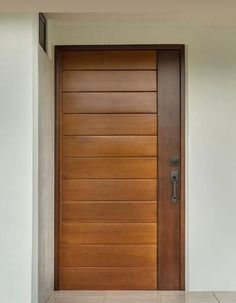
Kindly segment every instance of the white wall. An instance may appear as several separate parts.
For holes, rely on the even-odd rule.
[[[45,303],[52,293],[54,288],[54,66],[52,62],[39,45],[38,54],[38,63],[39,69],[38,80],[38,87],[39,91],[38,100],[38,110],[39,144],[39,155],[38,170],[39,186],[38,197],[39,201],[38,216],[38,227],[39,237],[38,250],[39,291],[38,295],[39,303]]]
[[[236,180],[236,143],[235,139],[236,120],[235,116],[236,110],[236,38],[236,27],[184,26],[164,26],[139,24],[135,25],[126,24],[86,25],[77,26],[57,25],[55,29],[55,44],[143,44],[147,43],[170,44],[179,43],[187,45],[186,66],[186,150],[187,154],[186,207],[187,224],[186,229],[186,261],[187,275],[186,282],[188,290],[236,290],[236,222],[235,218],[236,210],[235,188]]]
[[[38,45],[38,15],[22,15],[12,14],[10,15],[0,15],[0,34],[1,38],[0,61],[0,134],[1,141],[0,156],[0,238],[2,245],[0,251],[0,302],[7,303],[45,303],[46,299],[52,294],[54,286],[54,212],[54,71],[53,64]]]
[[[236,177],[236,144],[234,138],[236,126],[236,42],[235,37],[236,29],[230,27],[170,26],[146,25],[110,25],[57,26],[55,32],[55,44],[84,44],[159,43],[187,43],[187,97],[186,124],[187,135],[187,224],[186,229],[187,245],[186,249],[187,261],[187,285],[190,290],[236,290],[236,222],[235,218],[236,208],[234,193]],[[1,39],[0,58],[0,134],[1,141],[0,158],[0,240],[2,244],[0,251],[0,302],[9,303],[37,303],[37,274],[39,257],[39,299],[41,303],[50,295],[53,287],[53,175],[53,106],[52,102],[53,80],[52,62],[39,50],[39,63],[35,59],[38,51],[35,47],[35,20],[34,16],[18,15],[0,15],[0,35]],[[37,84],[39,79],[39,109],[37,105],[38,91]],[[37,197],[39,200],[39,221],[37,221],[38,213]],[[39,242],[38,241],[38,227],[39,222]],[[39,176],[37,166],[39,162]],[[39,256],[37,250],[39,244]]]
[[[0,136],[1,140],[0,157],[0,239],[1,246],[0,253],[0,302],[7,303],[31,303],[31,296],[37,297],[35,289],[35,279],[32,283],[32,269],[35,263],[32,257],[33,253],[33,228],[32,223],[35,204],[33,187],[34,161],[37,156],[33,153],[34,148],[33,135],[34,124],[33,117],[35,110],[34,106],[35,96],[34,88],[35,70],[37,66],[33,67],[33,63],[36,55],[34,51],[35,40],[33,28],[34,21],[34,17],[23,15],[0,15],[0,35],[1,39],[0,56]]]

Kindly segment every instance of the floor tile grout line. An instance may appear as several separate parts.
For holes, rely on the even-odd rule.
[[[160,303],[163,303],[161,294],[158,294],[160,299]]]
[[[105,303],[105,302],[107,295],[108,291],[106,291],[103,298],[103,303]]]
[[[217,301],[219,303],[221,303],[220,299],[216,296],[215,292],[213,290],[213,293],[212,291],[213,295]]]
[[[53,293],[50,294],[45,301],[45,303],[49,303],[51,299],[52,300],[54,301],[54,290]]]

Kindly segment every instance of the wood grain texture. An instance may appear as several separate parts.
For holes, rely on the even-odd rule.
[[[158,249],[158,261],[159,265],[158,276],[158,281],[159,289],[166,290],[181,289],[181,220],[180,213],[181,209],[180,188],[180,181],[177,185],[177,203],[172,203],[171,196],[172,191],[170,179],[171,171],[178,171],[180,180],[180,160],[177,166],[171,166],[169,160],[171,155],[178,155],[180,158],[180,134],[181,132],[180,123],[180,53],[177,49],[176,51],[160,51],[158,54],[159,66],[158,70],[159,92],[158,113],[159,111],[158,134],[158,154],[159,158],[158,167],[159,186],[158,195],[158,220],[159,224],[158,233],[159,244]]]
[[[75,136],[73,137],[63,137],[62,142],[62,153],[64,157],[146,157],[152,157],[157,155],[157,136]]]
[[[94,202],[66,202],[61,205],[62,222],[106,222],[121,222],[136,223],[140,222],[149,223],[153,223],[157,222],[157,202],[139,202],[124,202],[122,203],[113,201],[111,202]]]
[[[62,93],[61,98],[62,105],[62,109],[63,113],[156,113],[157,109],[156,100],[156,92],[100,92],[96,93],[92,92],[87,93],[79,92],[70,92],[68,93]]]
[[[60,263],[63,267],[67,266],[74,267],[82,266],[80,267],[114,267],[121,266],[119,267],[134,266],[150,266],[157,267],[157,260],[156,256],[157,252],[157,245],[61,245],[61,251]]]
[[[157,118],[156,114],[64,114],[63,117],[62,127],[62,131],[64,135],[133,135],[153,135],[157,134]]]
[[[90,288],[91,283],[95,285],[92,289],[102,289],[98,281],[93,280],[98,267],[112,280],[114,275],[112,289],[119,289],[119,272],[133,268],[129,278],[123,276],[124,284],[136,289],[132,281],[137,270],[148,274],[148,289],[156,288],[157,212],[157,144],[156,85],[156,56],[155,51],[145,52],[143,61],[138,60],[137,53],[129,60],[131,52],[124,52],[110,53],[106,59],[101,52],[89,52],[68,54],[63,53],[61,59],[62,64],[61,79],[61,135],[61,164],[60,221],[60,285],[64,290],[68,286],[62,285],[66,275],[65,270],[70,270],[67,282],[72,290],[74,282],[76,289],[80,289],[82,282],[77,280],[75,275],[70,276],[71,272],[79,274],[86,268],[85,277],[80,279],[88,279],[81,289]],[[98,254],[104,254],[102,258]],[[136,245],[138,249],[134,251]]]
[[[151,50],[143,51],[136,50],[118,51],[117,50],[109,51],[104,50],[102,51],[67,51],[62,53],[62,58],[61,65],[63,70],[104,70],[137,69],[141,70],[144,69],[156,69],[156,52]]]
[[[64,179],[85,178],[143,178],[157,178],[157,159],[154,157],[150,158],[146,157],[143,158],[64,158],[62,165],[63,177]]]
[[[62,182],[62,201],[88,200],[129,200],[127,201],[135,200],[146,200],[155,201],[157,197],[157,183],[155,179],[77,179],[73,180],[71,179],[67,179]]]
[[[146,94],[151,94],[154,99],[157,92],[139,92],[141,91],[131,92],[114,91],[106,92],[93,92],[91,89],[88,93],[84,92],[79,92],[69,91],[68,93],[62,92],[60,81],[57,81],[58,94],[57,95],[58,104],[57,109],[62,113],[127,113],[125,114],[134,113],[153,113],[155,103],[151,102],[149,98]],[[61,136],[60,141],[62,144],[62,150],[61,157],[70,157],[74,154],[76,155],[71,157],[82,157],[86,158],[91,157],[130,157],[131,160],[134,157],[157,157],[157,150],[156,146],[149,147],[145,150],[142,149],[145,142],[144,136],[141,137],[143,144],[141,142],[132,142],[133,138],[138,138],[135,136],[127,136],[126,140],[123,141],[122,136],[118,136],[118,140],[113,140],[108,137],[116,137],[111,135],[112,136],[97,136],[99,137],[92,136],[92,141],[88,140],[89,144],[89,147],[85,147],[87,138],[80,140],[83,137],[71,137],[72,140],[68,140],[69,138]],[[67,289],[71,289],[71,285],[76,289],[101,289],[108,289],[107,285],[104,286],[96,286],[97,280],[100,282],[100,274],[97,275],[97,278],[93,279],[93,267],[88,267],[84,268],[82,263],[78,264],[84,272],[89,282],[92,279],[94,283],[89,285],[78,285],[79,281],[84,279],[83,274],[78,276],[75,272],[74,276],[69,273],[68,278],[72,277],[72,281],[70,281],[64,276],[63,267],[58,268],[58,244],[55,245],[56,251],[56,262],[55,275],[56,287],[59,285],[62,290],[64,287],[64,282],[66,279]],[[69,50],[73,51],[73,55],[82,50],[86,53],[88,50],[93,51],[97,48],[96,52],[102,52],[105,48],[108,53],[117,49],[121,50],[125,52],[131,48],[138,48],[141,50],[150,48],[154,52],[156,58],[156,49],[159,47],[164,52],[168,52],[167,49],[171,49],[170,53],[174,52],[173,50],[178,51],[184,47],[167,45],[163,46],[146,45],[133,46],[129,45],[123,46],[91,46],[69,47],[71,46],[64,47],[60,47],[60,51],[58,52],[57,61],[58,74],[57,79],[60,80],[60,70],[62,70],[62,61],[63,53]],[[173,91],[170,86],[177,83],[171,83],[173,74],[168,77],[167,78],[165,72],[162,78],[163,68],[167,68],[172,65],[171,60],[165,60],[161,62],[161,72],[157,80],[158,84],[158,89],[161,88],[160,98],[163,106],[165,105],[165,93],[167,94],[172,91],[170,98],[171,101],[174,96],[183,96],[183,85],[181,88],[181,93]],[[182,174],[181,179],[181,227],[179,233],[180,235],[182,232],[181,238],[183,244],[184,242],[184,206],[183,201],[184,193],[184,179],[183,175],[184,171],[184,162],[181,158],[181,170]],[[112,276],[114,278],[109,289],[117,289],[117,273],[111,267],[111,272],[106,271],[115,259],[114,257],[109,266],[109,262],[103,265],[98,263],[91,266],[103,266],[105,272],[108,276],[108,283],[104,282],[104,284],[108,284]],[[74,59],[70,61],[67,60],[66,64],[72,64],[64,69],[88,69],[92,70],[95,69],[93,65],[88,66],[87,61],[83,67],[80,62],[78,66]],[[126,279],[123,279],[127,276],[124,271],[121,276],[125,285],[118,285],[118,290],[127,287],[130,289],[146,289],[141,285],[136,288],[132,284],[127,286]],[[149,273],[145,280],[151,279],[148,286],[152,285],[152,289],[156,289],[156,287],[163,289],[170,289],[168,288],[164,288],[163,284],[159,287],[157,282],[156,275],[151,278]],[[180,262],[182,267],[180,287],[183,289],[184,282],[184,252],[184,243],[181,248],[182,257]],[[86,259],[86,254],[90,254],[89,246],[84,251],[84,262],[89,262],[94,261],[99,262],[102,257],[98,258],[94,255],[94,260],[91,254],[91,259]],[[165,271],[166,276],[168,276],[168,271],[172,269],[166,265],[166,261],[159,257],[159,261],[161,264],[161,271]],[[159,234],[164,237],[163,231],[167,231],[166,244],[169,240],[168,232],[172,229],[167,227],[160,229]],[[98,64],[97,69],[104,70],[109,68],[111,72],[111,67],[108,63],[105,68],[101,59],[101,65],[97,59]],[[58,232],[61,223],[56,220],[56,235],[55,240],[59,242],[60,236]],[[125,261],[125,256],[126,256],[128,262],[131,258],[128,253],[119,259],[119,254],[117,251],[117,260]],[[118,62],[117,70],[119,70],[119,65],[121,69],[128,69],[132,70],[132,66],[126,68],[122,66],[123,62]],[[59,122],[61,124],[60,115],[57,115],[57,133],[59,133]],[[123,265],[116,264],[113,266],[122,266],[119,268],[130,268],[128,263]],[[111,249],[120,245],[104,245],[104,247]],[[72,271],[80,270],[80,268],[76,268],[72,263],[68,266],[72,266]],[[168,248],[165,253],[165,245],[162,249],[168,260]],[[136,96],[137,102],[133,102],[132,97],[128,99],[128,96]],[[184,117],[183,102],[181,104],[182,119]],[[108,147],[104,148],[100,145],[106,143],[109,142]],[[127,202],[113,200],[112,203],[125,203]],[[162,115],[162,124],[165,119],[162,112],[157,114]],[[83,201],[77,202],[68,202],[65,203],[88,203]],[[143,275],[140,272],[136,278],[138,282],[139,277]],[[163,182],[163,177],[161,174],[160,181],[158,178],[158,182]],[[60,286],[57,278],[60,271]],[[77,248],[81,246],[73,245],[69,247]],[[164,160],[160,158],[158,163],[163,163]],[[158,227],[162,225],[163,221],[158,222]],[[144,252],[146,258],[149,254],[148,251]],[[160,135],[167,135],[167,140],[169,135],[164,132]],[[137,250],[137,254],[142,254],[141,250]],[[139,200],[134,203],[143,203],[143,201]],[[173,247],[171,244],[170,249],[170,256]],[[179,119],[176,115],[171,119]],[[74,263],[78,260],[74,255]],[[151,245],[141,245],[146,248]],[[167,100],[166,104],[169,109],[168,102],[170,101]],[[135,154],[141,151],[140,156]],[[169,180],[169,171],[166,176]],[[98,203],[95,201],[90,201],[90,203]],[[164,223],[169,222],[168,217]],[[134,264],[134,269],[139,268]],[[127,142],[131,139],[131,145]],[[95,152],[91,150],[95,146]],[[101,247],[96,245],[91,245],[94,247]],[[155,273],[158,271],[155,265]],[[88,268],[92,268],[91,272],[89,272]],[[184,144],[181,144],[184,151]],[[146,96],[145,103],[144,100],[144,95]],[[138,103],[142,101],[142,106]],[[60,169],[61,165],[58,165],[58,169]],[[60,245],[61,249],[65,245]],[[127,247],[131,245],[121,245]],[[140,245],[134,245],[134,247],[138,247]],[[107,254],[111,257],[111,252]],[[180,154],[184,155],[183,150]],[[113,62],[111,58],[110,65]],[[180,133],[183,134],[183,128]],[[141,150],[135,150],[136,147]],[[78,151],[82,152],[80,156]],[[162,240],[159,245],[162,246]],[[117,103],[113,102],[118,99]],[[127,155],[123,154],[128,151]],[[162,56],[158,57],[162,60]],[[169,140],[170,145],[173,144]],[[89,154],[85,154],[87,150]],[[164,189],[168,190],[168,186]],[[155,243],[153,247],[157,247]],[[162,132],[161,127],[159,132]],[[120,251],[121,256],[122,256],[122,251]],[[159,213],[159,220],[161,215]],[[87,247],[83,245],[80,247]],[[167,282],[166,278],[163,279]],[[168,116],[166,120],[168,122]],[[157,143],[155,139],[155,145]],[[152,142],[146,142],[147,144]],[[79,253],[79,251],[73,253]],[[73,255],[71,252],[71,258]],[[182,69],[181,76],[183,73]],[[180,64],[178,66],[180,69]],[[159,184],[160,189],[161,184]],[[131,252],[130,255],[134,253]],[[82,258],[81,253],[80,256]]]
[[[61,244],[74,244],[109,245],[114,245],[121,244],[134,245],[138,244],[145,245],[152,245],[157,243],[157,224],[155,223],[92,223],[61,223]]]
[[[63,71],[61,74],[62,91],[109,91],[156,91],[156,71],[142,71],[137,71]]]
[[[180,189],[181,211],[180,219],[181,223],[181,242],[180,246],[181,252],[181,262],[180,266],[181,276],[180,281],[181,279],[181,285],[180,289],[185,291],[185,276],[186,278],[185,269],[185,233],[186,235],[185,224],[185,182],[186,178],[185,177],[185,150],[186,146],[185,135],[185,109],[186,111],[185,102],[185,46],[180,51],[180,121],[181,132],[180,139],[180,151],[181,155],[180,172],[181,176],[180,183]]]
[[[54,146],[54,265],[54,289],[57,290],[59,289],[60,267],[59,263],[60,247],[60,234],[59,230],[60,226],[60,205],[59,207],[60,201],[60,168],[61,156],[60,151],[61,139],[60,126],[61,106],[60,97],[61,97],[60,74],[60,52],[57,50],[55,50],[55,114],[55,119],[54,124],[55,122]]]
[[[120,289],[127,290],[133,289],[142,290],[140,289],[147,290],[156,289],[157,282],[156,279],[156,268],[152,267],[76,267],[78,268],[62,267],[61,270],[61,275],[60,288],[67,290],[110,290],[122,290]]]

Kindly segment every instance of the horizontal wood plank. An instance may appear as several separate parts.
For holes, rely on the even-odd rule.
[[[157,243],[157,223],[61,223],[61,244],[87,244],[98,245],[127,244],[131,245],[140,244],[144,245],[145,244],[152,245]]]
[[[111,266],[115,267],[119,266],[123,267],[128,266],[151,266],[156,267],[157,259],[156,257],[157,249],[156,245],[61,245],[60,262],[61,266],[66,266],[97,267],[109,267]]]
[[[157,118],[156,114],[64,114],[63,118],[62,127],[62,131],[64,135],[134,135],[153,135],[157,134]]]
[[[63,201],[88,200],[105,200],[124,200],[133,201],[131,200],[155,201],[157,198],[157,180],[153,179],[65,179],[62,183],[62,197]]]
[[[157,136],[76,136],[72,137],[62,137],[62,155],[65,157],[133,157],[142,157],[147,156],[151,157],[157,155]]]
[[[82,178],[143,178],[157,178],[157,159],[145,157],[146,158],[64,158],[62,165],[63,178],[67,179]]]
[[[94,92],[87,93],[79,92],[73,92],[71,93],[62,93],[61,99],[62,105],[62,109],[63,113],[157,113],[157,107],[156,92],[103,92],[94,93]]]
[[[147,50],[148,51],[130,50],[125,51],[113,50],[104,50],[100,51],[66,51],[62,52],[61,59],[61,68],[65,70],[81,70],[85,69],[89,70],[93,70],[132,69],[156,69],[156,52]]]
[[[61,74],[61,79],[62,91],[109,91],[156,91],[156,71],[63,71]]]
[[[61,205],[61,210],[62,222],[111,222],[130,222],[128,223],[137,222],[153,223],[157,222],[157,202],[125,202],[121,203],[113,201],[113,202],[100,202],[66,202]]]
[[[63,267],[60,271],[60,289],[69,290],[115,290],[113,289],[122,290],[128,290],[132,289],[143,290],[152,290],[156,289],[157,281],[156,275],[157,269],[153,267],[76,267],[78,268]]]
[[[157,284],[157,166],[157,61],[156,50],[108,50],[70,51],[60,53],[60,177],[59,226],[59,288],[67,290],[116,289],[157,289]]]

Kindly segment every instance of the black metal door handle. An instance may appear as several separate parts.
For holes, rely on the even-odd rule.
[[[171,195],[172,203],[177,203],[177,189],[178,175],[178,171],[171,171],[171,181],[172,191]]]

